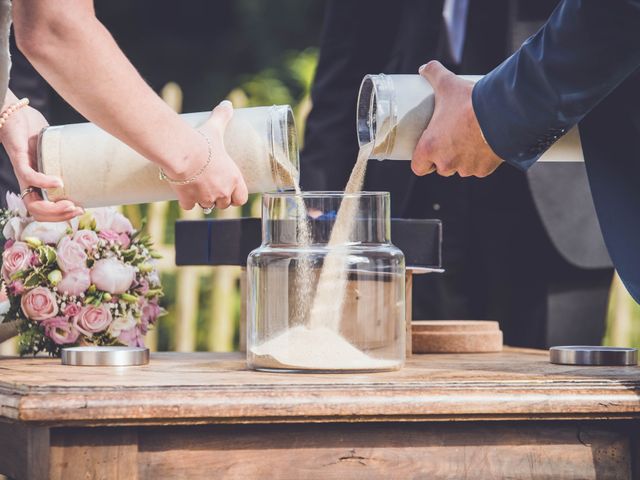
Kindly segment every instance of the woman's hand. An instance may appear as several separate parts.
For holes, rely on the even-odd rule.
[[[58,188],[62,187],[61,179],[38,172],[36,156],[38,134],[43,128],[48,126],[46,119],[35,109],[27,106],[11,114],[0,131],[0,141],[6,150],[12,164],[22,192],[29,187],[44,188]],[[76,206],[69,200],[54,202],[44,200],[39,191],[36,190],[24,196],[24,202],[31,216],[40,221],[61,221],[68,220],[83,213],[82,209]]]
[[[232,205],[238,206],[246,203],[248,196],[246,184],[237,166],[227,153],[224,146],[224,134],[226,126],[233,116],[233,108],[230,101],[222,101],[212,112],[211,117],[198,129],[208,140],[198,134],[200,148],[196,149],[194,154],[188,158],[187,167],[180,176],[174,177],[170,174],[171,178],[186,179],[185,175],[194,175],[207,163],[209,156],[209,148],[211,148],[211,161],[201,174],[191,183],[184,185],[171,184],[178,195],[180,206],[186,210],[191,210],[197,203],[202,209],[217,208],[226,208]]]

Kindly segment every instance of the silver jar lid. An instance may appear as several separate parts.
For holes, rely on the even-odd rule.
[[[82,347],[72,347],[62,349],[62,365],[87,366],[135,366],[148,364],[149,360],[149,349],[142,347],[110,346],[86,346]]]
[[[633,348],[596,346],[557,346],[550,348],[550,362],[556,364],[595,366],[622,366],[637,365],[637,349]]]

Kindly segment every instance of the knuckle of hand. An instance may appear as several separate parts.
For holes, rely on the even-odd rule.
[[[452,158],[446,157],[439,162],[438,161],[438,166],[440,167],[442,171],[448,171],[455,170],[456,165],[454,160]]]

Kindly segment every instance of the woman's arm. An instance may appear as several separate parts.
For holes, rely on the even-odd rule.
[[[180,179],[190,177],[207,162],[208,148],[205,139],[187,124],[160,99],[145,82],[119,48],[107,30],[96,18],[92,0],[21,0],[14,2],[13,13],[15,33],[18,46],[33,65],[61,96],[88,119],[121,140],[165,170],[170,177]],[[222,138],[224,127],[229,116],[228,107],[222,107],[216,115],[221,119],[208,122],[201,128],[212,140],[215,161],[197,181],[187,186],[175,187],[183,208],[192,208],[196,202],[207,205],[217,202],[216,206],[222,208],[247,201],[246,187],[238,169],[225,152]]]
[[[34,108],[27,106],[16,111],[9,116],[0,130],[0,141],[3,145],[8,155],[19,183],[22,192],[29,186],[41,188],[56,188],[61,186],[60,179],[40,173],[35,170],[36,160],[36,147],[38,135],[42,129],[48,125],[46,119]],[[40,221],[58,221],[67,220],[82,213],[82,209],[67,200],[56,202],[45,201],[37,191],[24,196],[24,201],[28,210],[33,217]],[[19,99],[8,89],[1,111],[5,111],[8,106],[15,104]]]

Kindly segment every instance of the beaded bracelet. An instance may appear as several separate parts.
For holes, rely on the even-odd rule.
[[[9,117],[18,110],[28,105],[30,100],[27,98],[22,98],[17,102],[7,107],[0,115],[0,129],[3,127]]]

